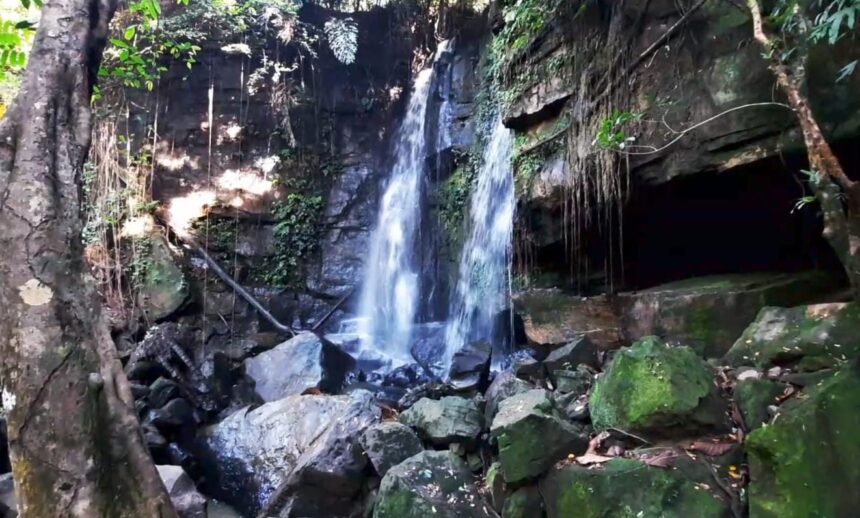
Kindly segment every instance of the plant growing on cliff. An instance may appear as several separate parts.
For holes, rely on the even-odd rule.
[[[330,48],[338,60],[342,63],[347,64],[351,64],[355,61],[358,44],[358,25],[350,18],[341,19],[333,18],[325,23],[324,29]]]
[[[321,231],[320,224],[326,201],[320,194],[313,194],[315,189],[307,180],[291,179],[286,182],[291,192],[275,205],[273,213],[276,222],[274,228],[275,252],[269,259],[260,277],[266,284],[278,286],[296,286],[303,277],[303,268],[317,248]]]
[[[855,0],[818,0],[817,5],[824,8],[813,23],[795,0],[782,0],[771,20],[779,23],[782,34],[777,36],[767,24],[758,0],[747,0],[747,7],[752,17],[754,38],[761,45],[777,84],[786,96],[790,107],[797,117],[802,132],[810,167],[815,174],[810,175],[809,184],[821,206],[824,220],[823,234],[840,259],[851,283],[855,300],[860,301],[860,183],[848,177],[825,137],[802,87],[808,53],[808,41],[827,37],[827,41],[834,42],[839,39],[843,20],[850,16],[850,27],[852,27],[859,3]],[[815,27],[825,27],[816,33]]]

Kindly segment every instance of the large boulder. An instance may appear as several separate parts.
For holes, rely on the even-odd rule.
[[[180,518],[207,518],[207,499],[199,493],[193,481],[181,466],[165,465],[158,465],[156,467],[174,506]]]
[[[488,341],[478,341],[467,345],[453,355],[448,376],[449,383],[458,390],[485,388],[489,376],[492,346]]]
[[[812,301],[833,290],[836,285],[830,277],[822,273],[813,272],[798,274],[742,274],[709,276],[674,282],[635,293],[621,294],[618,299],[627,338],[632,341],[651,335],[657,335],[670,342],[690,346],[704,357],[722,357],[764,306],[791,306]]]
[[[817,370],[860,355],[860,307],[855,303],[833,303],[789,308],[769,307],[763,309],[735,343],[725,358],[731,365],[754,365],[760,367],[769,367],[776,364],[795,364],[799,370]]]
[[[516,490],[506,499],[502,514],[503,518],[530,518],[544,516],[544,508],[543,499],[538,486],[525,486]]]
[[[372,426],[365,431],[360,440],[362,446],[377,473],[381,476],[385,475],[390,468],[409,458],[423,451],[423,446],[419,438],[411,428],[397,422],[384,422]]]
[[[769,407],[773,406],[778,404],[777,397],[783,394],[787,385],[772,380],[759,378],[747,378],[737,382],[733,392],[734,399],[746,427],[747,431],[755,429],[770,421]]]
[[[267,402],[275,401],[291,395],[299,395],[309,389],[317,389],[329,393],[339,393],[343,388],[346,380],[354,365],[354,360],[336,346],[314,334],[302,333],[271,350],[249,359],[244,362],[246,374],[254,380],[257,393]]]
[[[751,477],[749,492],[750,514],[753,518],[764,517],[796,518],[815,516],[829,517],[854,516],[860,508],[860,444],[860,414],[857,410],[860,399],[860,363],[855,361],[819,385],[810,387],[779,408],[779,416],[768,426],[762,427],[749,434],[746,441]]]
[[[538,484],[543,495],[547,518],[600,518],[612,516],[679,518],[724,518],[731,515],[728,504],[713,493],[714,488],[709,488],[686,478],[677,470],[652,467],[635,460],[615,459],[596,469],[572,464],[556,468]]]
[[[616,348],[622,344],[623,338],[620,321],[613,305],[608,297],[593,297],[587,298],[562,292],[556,289],[534,289],[517,294],[514,298],[515,311],[523,318],[526,336],[531,343],[546,345],[558,345],[568,343],[585,334],[596,344],[605,349]]]
[[[139,278],[139,282],[136,287],[138,303],[145,313],[150,321],[157,321],[169,316],[179,309],[185,302],[189,294],[188,284],[181,269],[174,260],[173,255],[165,238],[159,234],[152,234],[144,238],[148,244],[148,253],[143,261]]]
[[[605,373],[597,379],[590,397],[590,411],[595,428],[599,430],[613,428],[645,435],[662,436],[704,428],[721,427],[725,422],[726,403],[720,396],[715,386],[713,369],[688,347],[671,347],[655,337],[648,337],[617,353]]]
[[[537,387],[519,378],[509,369],[498,374],[490,385],[485,394],[486,401],[484,417],[486,423],[491,423],[496,414],[499,404],[506,399],[516,394],[529,391]]]
[[[558,416],[549,392],[537,389],[511,396],[500,403],[498,412],[492,423],[491,434],[498,443],[500,461],[505,480],[508,484],[514,484],[540,475],[556,462],[571,453],[581,453],[587,447],[588,436],[581,428],[566,422]]]
[[[544,361],[545,366],[550,373],[556,370],[575,370],[580,364],[584,364],[594,368],[599,368],[598,348],[587,336],[577,336],[569,343],[553,350],[550,353]]]
[[[374,518],[424,518],[428,516],[435,516],[447,518],[480,518],[489,517],[493,515],[475,487],[472,474],[462,459],[447,451],[425,451],[408,459],[388,471],[381,483],[374,513]]]
[[[437,445],[448,445],[455,443],[473,444],[483,429],[482,415],[475,400],[453,396],[449,396],[436,400],[427,398],[423,398],[405,412],[400,415],[400,422],[417,430],[421,437]]]
[[[358,488],[367,460],[357,445],[358,438],[364,430],[379,419],[380,411],[367,391],[357,391],[347,396],[327,396],[319,395],[293,396],[252,409],[245,408],[235,412],[219,423],[201,431],[200,456],[212,482],[210,493],[248,515],[255,515],[278,489],[280,494],[302,485],[325,487],[329,493],[332,506]]]

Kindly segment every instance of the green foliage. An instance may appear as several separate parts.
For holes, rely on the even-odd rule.
[[[821,11],[815,16],[813,28],[809,34],[813,41],[820,41],[825,40],[832,45],[844,36],[853,32],[857,18],[860,17],[860,0],[817,0],[815,3]]]
[[[636,112],[615,110],[611,116],[603,119],[600,124],[598,132],[595,138],[595,144],[605,149],[612,150],[623,150],[636,137],[629,136],[629,124],[641,122],[644,116],[644,112]]]
[[[333,18],[325,23],[324,29],[328,42],[330,48],[338,60],[345,64],[352,64],[355,60],[357,49],[358,25],[350,18],[341,19]]]
[[[809,44],[822,43],[833,45],[845,37],[856,38],[857,33],[856,28],[857,20],[860,16],[860,0],[811,0],[803,2],[799,0],[778,0],[768,16],[769,22],[780,29],[781,36],[778,42],[780,48],[771,49],[770,52],[780,52],[781,61],[787,62],[795,58],[797,54],[806,54]],[[840,82],[853,74],[859,60],[855,60],[841,67],[835,82]]]
[[[472,189],[475,183],[481,160],[473,154],[467,154],[456,158],[459,165],[441,187],[439,194],[439,210],[441,223],[450,244],[453,248],[461,236],[461,232],[465,218]]]
[[[292,286],[297,284],[303,276],[303,267],[317,249],[321,226],[320,224],[325,202],[320,194],[306,194],[308,190],[312,191],[307,182],[295,180],[287,183],[288,187],[295,190],[287,195],[285,199],[276,204],[274,214],[277,223],[274,228],[275,244],[275,255],[267,261],[266,267],[262,273],[262,280],[268,284],[282,286]]]
[[[132,15],[133,22],[120,31],[121,37],[110,38],[110,46],[105,53],[105,59],[99,71],[99,76],[102,81],[116,81],[124,87],[154,89],[155,84],[162,74],[169,69],[162,60],[167,56],[179,61],[183,61],[189,69],[196,63],[196,56],[201,47],[189,41],[175,38],[161,27],[160,22],[162,10],[158,0],[137,0],[129,5],[129,11]],[[178,0],[179,5],[186,6],[189,0]]]
[[[136,292],[144,285],[153,270],[152,250],[153,244],[150,236],[142,236],[132,238],[131,243],[131,258],[123,264],[126,276],[134,292]]]

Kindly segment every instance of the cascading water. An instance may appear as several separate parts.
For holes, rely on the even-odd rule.
[[[426,147],[425,129],[433,70],[428,68],[417,76],[406,114],[400,128],[395,148],[395,162],[382,200],[376,228],[372,236],[367,268],[360,301],[358,326],[364,349],[376,349],[397,360],[410,361],[410,339],[420,292],[418,268],[415,253],[421,215],[421,187],[425,171]]]
[[[513,135],[498,119],[483,154],[483,163],[471,198],[469,238],[464,245],[459,267],[459,277],[446,334],[445,365],[449,364],[453,355],[467,344],[477,340],[490,340],[497,347],[504,342],[503,337],[493,336],[495,320],[498,314],[509,306],[510,258],[512,246],[515,199],[512,165]],[[505,352],[496,349],[493,354],[495,365]]]

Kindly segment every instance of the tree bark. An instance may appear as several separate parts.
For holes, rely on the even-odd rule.
[[[49,0],[45,5],[19,96],[0,125],[0,314],[0,350],[2,354],[2,401],[7,414],[8,438],[20,514],[23,518],[72,517],[139,518],[176,516],[143,440],[127,381],[119,363],[99,299],[84,262],[82,240],[81,175],[91,132],[90,98],[116,0]]]
[[[812,177],[810,184],[821,206],[824,222],[823,235],[839,257],[849,279],[855,300],[860,302],[860,184],[847,176],[823,134],[807,98],[803,93],[799,77],[780,57],[775,39],[765,30],[759,0],[746,0],[752,17],[754,38],[760,43],[769,59],[769,67],[776,79],[778,85],[786,96],[789,104],[797,116],[804,139],[811,171],[818,174]]]

